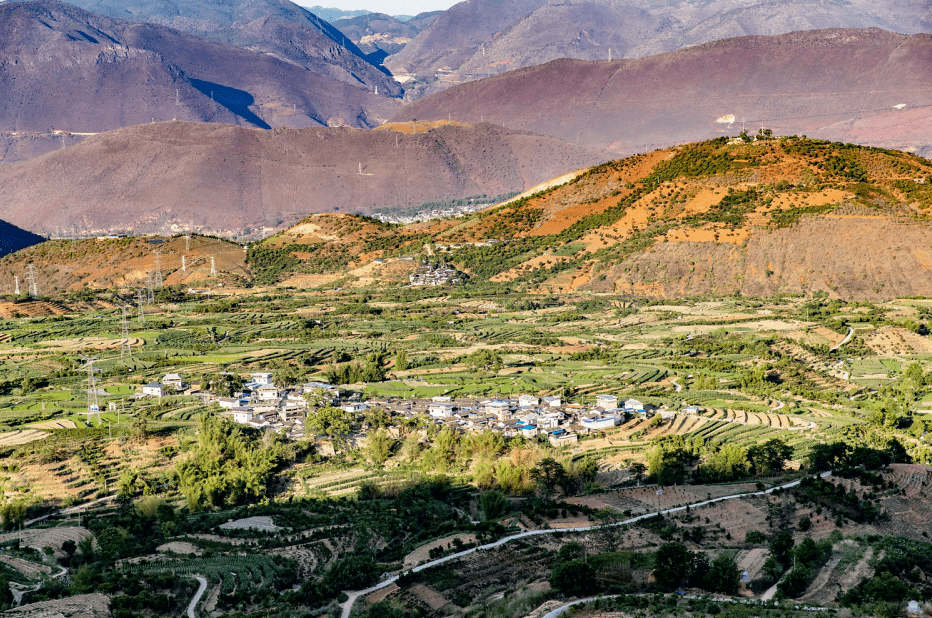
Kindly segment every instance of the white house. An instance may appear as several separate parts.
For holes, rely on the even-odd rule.
[[[538,434],[538,428],[534,425],[524,425],[521,430],[522,435],[527,438],[535,438]]]
[[[529,395],[523,394],[518,397],[518,406],[522,408],[527,408],[534,407],[538,406],[540,402],[539,398]]]
[[[245,424],[252,420],[254,416],[254,410],[250,407],[237,406],[231,410],[232,418],[236,423]]]
[[[541,398],[541,402],[545,405],[551,407],[559,407],[562,405],[562,401],[561,397],[557,396],[546,396]]]
[[[486,401],[481,404],[486,414],[491,414],[497,416],[501,421],[510,418],[510,404],[508,401],[496,400],[491,401]]]
[[[243,399],[234,397],[221,397],[216,400],[222,409],[232,409],[243,405],[244,401]]]
[[[273,374],[270,372],[258,372],[250,374],[253,382],[261,386],[264,385],[273,385]]]
[[[144,396],[148,396],[161,398],[164,393],[161,383],[153,382],[143,386],[142,392]]]
[[[618,406],[618,397],[613,395],[596,395],[596,407],[603,409],[616,409]]]
[[[432,403],[428,405],[428,413],[435,418],[450,418],[454,415],[455,407],[450,403]]]
[[[276,401],[281,397],[277,387],[270,385],[264,385],[255,390],[259,401]]]
[[[431,401],[435,403],[448,403],[452,402],[452,396],[447,395],[445,396],[440,395],[431,397]]]
[[[635,399],[629,399],[624,402],[624,410],[629,412],[642,413],[646,411],[646,407],[645,404]]]
[[[183,380],[179,374],[168,374],[164,376],[162,382],[163,386],[168,386],[173,388],[177,391],[182,391],[184,387]]]
[[[353,403],[346,403],[341,406],[342,410],[348,413],[358,413],[367,410],[369,406],[367,404],[359,402]]]
[[[683,408],[683,413],[687,415],[693,415],[691,416],[699,415],[701,411],[699,407],[693,405],[691,406],[687,406]]]
[[[613,415],[608,415],[606,416],[595,417],[582,420],[582,425],[591,431],[596,431],[608,429],[615,427],[618,421],[617,417]]]
[[[562,430],[557,430],[550,433],[548,439],[551,445],[555,447],[571,446],[578,443],[578,437],[575,433]]]

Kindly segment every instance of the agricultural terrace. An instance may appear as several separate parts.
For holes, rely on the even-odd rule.
[[[523,530],[607,524],[628,517],[771,487],[813,471],[837,470],[829,479],[765,497],[741,498],[628,527],[603,527],[588,533],[549,534],[404,578],[390,591],[355,608],[372,617],[385,613],[523,616],[548,602],[600,592],[661,595],[683,585],[708,593],[837,603],[828,583],[843,582],[846,606],[863,609],[894,602],[863,584],[877,568],[870,557],[901,550],[918,581],[898,563],[884,570],[920,600],[929,598],[922,555],[928,537],[932,415],[932,349],[926,349],[930,305],[910,300],[868,305],[811,297],[689,299],[673,304],[613,295],[524,294],[478,285],[461,288],[245,292],[209,299],[169,289],[127,323],[132,354],[122,354],[122,298],[110,292],[71,308],[63,298],[57,314],[7,319],[0,335],[0,477],[4,499],[0,520],[9,530],[35,519],[30,528],[81,530],[46,552],[14,538],[5,543],[16,560],[0,566],[0,575],[27,588],[26,601],[101,590],[112,596],[114,616],[182,614],[197,588],[196,574],[209,582],[200,607],[209,614],[337,611],[341,590],[366,588],[384,574]],[[645,418],[633,414],[614,427],[580,434],[577,444],[556,448],[545,438],[462,431],[457,425],[390,413],[409,402],[443,396],[459,402],[519,396],[556,396],[580,409],[594,408],[596,394],[637,399],[664,413]],[[234,424],[200,396],[230,375],[244,377],[263,370],[284,386],[325,380],[339,387],[342,401],[357,399],[372,405],[359,414],[310,411],[299,440]],[[191,388],[157,398],[140,397],[142,386],[177,372]],[[698,570],[663,575],[673,553],[694,565],[706,558],[719,579],[698,579]],[[87,356],[97,357],[94,394],[101,413],[89,414]],[[252,517],[268,517],[277,530],[229,524]],[[593,589],[567,576],[588,563]],[[740,565],[750,579],[735,583],[731,572]]]

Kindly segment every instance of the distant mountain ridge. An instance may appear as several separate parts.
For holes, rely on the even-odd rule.
[[[75,132],[98,132],[129,125],[174,119],[268,127],[286,125],[302,127],[341,124],[363,127],[377,126],[400,106],[398,101],[314,72],[270,55],[210,41],[162,26],[114,19],[51,0],[0,4],[0,99],[0,131],[46,131],[52,128]]]
[[[163,25],[210,40],[226,43],[286,60],[314,72],[372,92],[377,89],[382,96],[399,97],[403,91],[397,82],[364,58],[365,54],[354,45],[352,41],[327,21],[288,0],[224,0],[217,2],[202,0],[71,0],[72,4],[92,12],[124,20]]]
[[[631,60],[591,62],[564,59],[453,87],[405,106],[395,120],[450,118],[464,122],[485,121],[627,154],[720,135],[737,133],[744,127],[754,134],[762,125],[780,134],[805,134],[834,140],[888,147],[932,155],[932,109],[928,77],[932,74],[932,37],[924,34],[907,36],[875,29],[857,30],[834,29],[769,36],[753,36],[719,41],[656,56]]]
[[[539,136],[488,125],[425,124],[389,126],[380,131],[339,128],[257,130],[219,124],[168,122],[124,128],[85,138],[80,144],[27,161],[0,166],[0,217],[35,231],[76,230],[80,233],[195,231],[233,237],[248,228],[275,228],[314,212],[368,212],[393,206],[410,207],[429,202],[522,191],[558,175],[610,158],[607,153]]]
[[[561,58],[600,60],[644,57],[717,40],[748,35],[774,35],[803,30],[876,27],[906,35],[932,31],[932,4],[926,0],[778,0],[774,1],[710,0],[699,3],[686,0],[659,3],[651,0],[515,0],[507,3],[496,0],[465,0],[446,11],[402,50],[387,59],[385,63],[394,73],[415,76],[419,82],[408,95],[420,96],[461,83]]]

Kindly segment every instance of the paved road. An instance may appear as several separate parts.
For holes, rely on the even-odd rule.
[[[516,534],[486,545],[469,549],[434,560],[412,568],[411,571],[418,572],[461,558],[481,550],[489,550],[519,539],[546,534],[579,532],[583,532],[601,528],[601,524],[571,528],[549,529],[534,530]],[[794,487],[800,484],[802,480],[798,480],[763,491],[730,495],[694,503],[687,506],[677,507],[664,510],[658,513],[665,515],[732,499],[750,496],[757,496],[769,494],[778,489],[784,489]],[[399,575],[394,575],[367,589],[353,592],[347,591],[348,599],[342,605],[341,618],[349,618],[354,604],[358,597],[366,595],[389,586],[397,581]],[[633,523],[656,516],[657,512],[651,512],[609,525],[617,526]],[[823,478],[830,475],[831,471],[820,474]]]
[[[830,352],[835,351],[839,349],[850,341],[853,336],[855,332],[853,328],[849,326],[849,332],[841,342],[832,348],[831,347]]]
[[[207,588],[207,581],[204,577],[196,575],[195,578],[199,583],[199,588],[189,604],[187,610],[187,614],[188,618],[196,618],[195,611],[196,607]]]

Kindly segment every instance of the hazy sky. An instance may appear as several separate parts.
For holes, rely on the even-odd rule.
[[[296,3],[306,6],[318,5],[326,7],[333,7],[348,10],[366,10],[393,15],[413,15],[423,12],[437,10],[445,10],[461,0],[300,0]]]

